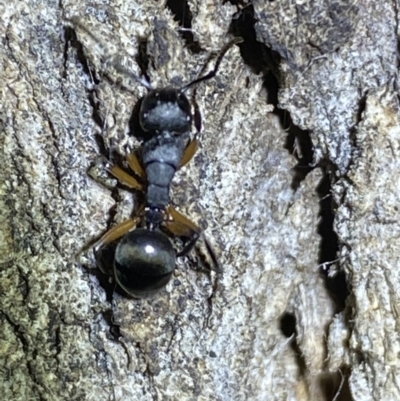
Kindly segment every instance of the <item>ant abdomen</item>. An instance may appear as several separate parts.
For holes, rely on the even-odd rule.
[[[114,263],[114,272],[115,278],[119,286],[129,295],[137,298],[141,298],[153,295],[162,289],[169,281],[175,269],[176,263],[176,253],[171,243],[165,234],[159,231],[151,231],[144,229],[137,229],[130,232],[123,237],[118,244],[115,250]]]

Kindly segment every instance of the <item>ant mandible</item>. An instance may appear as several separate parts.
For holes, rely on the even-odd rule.
[[[225,54],[232,45],[242,42],[242,38],[235,38],[221,49],[213,70],[205,75],[180,88],[168,87],[154,90],[148,81],[120,67],[121,71],[127,73],[149,91],[142,101],[139,112],[139,121],[141,129],[145,134],[139,153],[130,153],[125,159],[134,176],[114,164],[108,171],[125,186],[145,193],[145,203],[136,216],[117,225],[105,233],[94,245],[95,257],[107,246],[119,240],[115,249],[113,265],[113,274],[117,283],[128,295],[138,298],[150,296],[159,291],[168,283],[176,266],[176,257],[185,256],[192,250],[201,233],[201,229],[194,223],[170,205],[170,184],[176,171],[186,165],[193,157],[199,146],[197,137],[190,139],[193,117],[190,104],[185,92],[199,83],[214,77]],[[177,237],[185,238],[186,242],[181,250],[175,250],[168,237],[173,238]],[[216,269],[219,270],[218,261],[209,242],[204,238],[206,248]]]

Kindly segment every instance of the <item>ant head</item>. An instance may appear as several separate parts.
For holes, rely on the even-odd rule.
[[[164,233],[157,231],[152,231],[145,229],[136,229],[125,235],[118,244],[115,251],[114,260],[114,270],[115,278],[120,287],[128,294],[136,298],[143,298],[154,294],[160,291],[169,281],[172,275],[176,265],[176,253],[171,243]]]
[[[166,131],[176,134],[181,134],[190,131],[193,118],[189,101],[185,93],[189,89],[194,87],[201,83],[214,77],[225,54],[232,45],[242,42],[243,38],[235,38],[221,49],[220,53],[217,58],[214,69],[207,74],[198,78],[179,89],[170,87],[158,89],[153,89],[151,85],[145,78],[141,78],[131,73],[128,74],[139,83],[149,90],[148,94],[142,100],[139,113],[139,120],[140,128],[146,135],[139,135],[144,138],[151,137],[155,133]]]
[[[143,99],[139,113],[139,117],[141,128],[146,132],[153,131],[157,132],[166,131],[177,133],[182,133],[190,131],[192,122],[192,116],[190,104],[188,99],[181,89],[169,88],[151,90]]]

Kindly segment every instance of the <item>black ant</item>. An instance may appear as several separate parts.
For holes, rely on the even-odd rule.
[[[169,281],[176,266],[176,257],[185,256],[192,250],[201,233],[201,229],[194,223],[170,205],[170,184],[176,171],[188,163],[197,151],[199,143],[196,137],[189,139],[194,117],[185,91],[199,83],[214,77],[225,54],[232,45],[242,42],[242,38],[236,38],[227,44],[220,52],[212,71],[180,88],[168,87],[154,90],[148,81],[124,70],[120,65],[120,70],[126,72],[138,82],[147,88],[149,92],[142,100],[139,112],[139,124],[143,132],[142,143],[139,153],[131,153],[125,158],[134,175],[128,173],[118,166],[109,166],[109,171],[121,184],[144,193],[145,203],[136,216],[117,225],[104,234],[94,245],[94,251],[99,267],[104,271],[110,271],[102,262],[100,252],[113,243],[116,249],[113,258],[113,274],[117,283],[127,294],[137,298],[147,297],[161,290]],[[180,251],[175,250],[168,237],[177,237],[187,239]],[[219,270],[217,257],[205,238],[205,244],[216,270]]]

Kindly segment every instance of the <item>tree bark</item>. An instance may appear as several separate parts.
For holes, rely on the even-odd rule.
[[[301,400],[399,400],[399,243],[400,134],[398,92],[398,3],[367,0],[363,2],[321,1],[254,1],[248,6],[212,1],[140,1],[103,3],[68,1],[1,3],[0,91],[2,154],[0,264],[0,320],[2,325],[0,345],[0,392],[6,400]],[[121,294],[110,279],[100,274],[89,245],[111,227],[131,215],[137,196],[116,186],[110,178],[105,186],[90,177],[101,156],[116,162],[140,144],[128,131],[133,108],[147,90],[114,67],[120,65],[137,75],[146,74],[154,87],[186,84],[214,65],[216,53],[229,41],[229,33],[243,37],[244,42],[228,51],[215,78],[198,85],[195,98],[202,115],[201,147],[194,159],[176,175],[171,189],[173,205],[200,225],[215,248],[224,273],[197,271],[206,258],[203,244],[188,258],[180,258],[173,278],[164,291],[150,299],[134,300]]]

